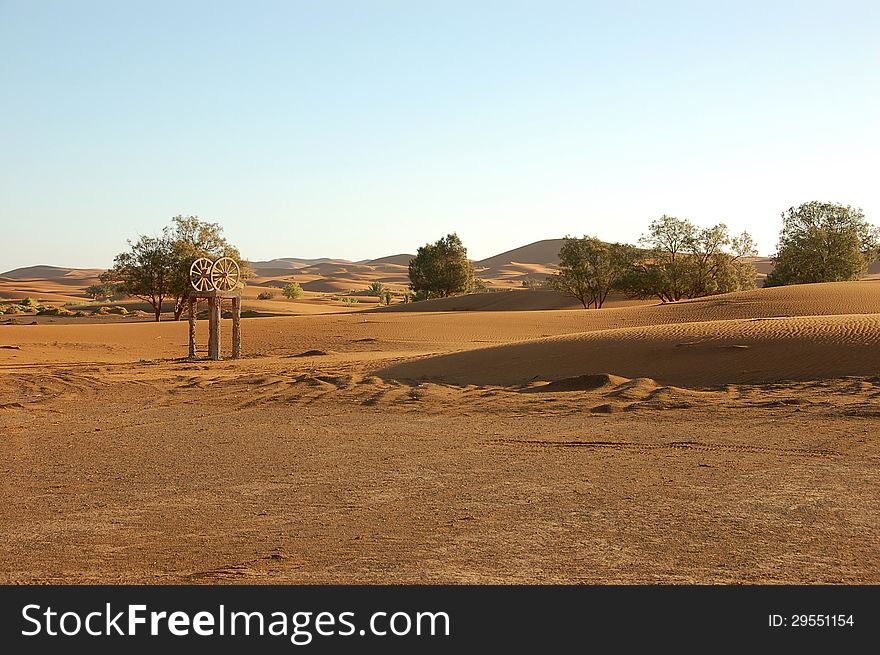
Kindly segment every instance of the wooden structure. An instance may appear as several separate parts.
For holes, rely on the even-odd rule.
[[[240,271],[237,263],[229,257],[223,257],[214,262],[206,258],[197,259],[190,267],[190,280],[192,288],[187,299],[189,327],[189,358],[195,359],[197,355],[196,342],[196,308],[200,299],[207,299],[209,314],[208,360],[221,360],[221,335],[220,324],[222,313],[222,301],[230,298],[232,307],[232,359],[238,359],[241,354],[241,302]]]

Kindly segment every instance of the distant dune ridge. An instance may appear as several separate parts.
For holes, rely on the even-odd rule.
[[[15,279],[46,279],[51,280],[68,279],[75,280],[83,278],[96,278],[104,269],[82,269],[68,268],[45,265],[37,265],[14,269],[0,274],[0,278]]]
[[[409,286],[408,265],[414,254],[401,253],[357,262],[336,258],[309,258],[286,257],[263,261],[250,261],[256,276],[248,281],[247,297],[261,291],[277,289],[292,281],[298,282],[306,292],[321,294],[364,291],[375,281],[401,292]],[[84,288],[97,282],[102,269],[78,269],[44,265],[20,268],[0,274],[0,298],[16,298],[31,295],[51,302],[67,302],[80,301],[85,299]],[[523,280],[530,278],[542,279],[551,274],[558,263],[558,252],[563,239],[550,239],[536,242],[498,255],[474,262],[476,273],[492,290],[519,289]],[[568,300],[554,294],[545,294],[546,304],[537,307],[534,298],[519,300],[534,309],[553,309],[574,306]],[[494,305],[495,301],[486,304]]]
[[[366,291],[372,283],[379,282],[394,291],[400,292],[408,288],[408,262],[414,255],[402,253],[356,262],[338,258],[306,258],[288,257],[250,262],[255,274],[244,289],[244,297],[249,309],[277,313],[313,313],[319,308],[306,305],[319,302],[326,307],[332,295]],[[428,312],[433,311],[528,311],[574,309],[581,307],[575,299],[547,290],[522,291],[522,281],[529,279],[543,280],[554,272],[564,239],[545,239],[474,262],[476,276],[484,281],[490,291],[520,291],[516,293],[480,293],[407,305],[396,304],[382,311]],[[81,269],[44,265],[19,268],[0,274],[0,298],[21,298],[29,296],[51,303],[74,303],[86,300],[85,287],[97,283],[102,269]],[[267,292],[280,298],[280,288],[293,281],[299,283],[307,295],[296,305],[256,299],[260,293]],[[630,299],[618,294],[608,298],[607,308],[649,304],[655,304],[655,300],[643,301]],[[760,282],[773,267],[772,258],[753,258]],[[869,267],[867,279],[880,278],[880,261]],[[360,306],[377,301],[370,297],[360,297]]]

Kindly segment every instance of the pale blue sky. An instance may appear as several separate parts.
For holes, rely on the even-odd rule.
[[[228,237],[251,259],[330,256],[358,259],[409,251],[456,230],[477,259],[540,239],[587,233],[609,240],[634,241],[651,219],[665,213],[752,231],[764,255],[774,250],[782,209],[814,198],[858,205],[880,224],[880,2],[655,2],[455,1],[125,2],[0,0],[0,236],[0,270],[40,263],[73,266],[107,266],[129,236],[157,232],[175,213],[193,214],[224,224]]]

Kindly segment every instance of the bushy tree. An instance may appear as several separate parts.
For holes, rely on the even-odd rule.
[[[291,300],[300,298],[305,294],[302,288],[297,282],[292,282],[282,287],[282,292],[285,297]]]
[[[452,233],[432,244],[428,244],[418,249],[417,254],[410,262],[409,269],[410,286],[418,295],[420,291],[427,297],[446,297],[459,293],[465,293],[471,291],[474,285],[474,269],[468,258],[466,249],[457,234]]]
[[[650,224],[648,232],[639,239],[643,250],[631,268],[618,282],[618,287],[634,296],[644,298],[656,297],[665,302],[753,288],[756,270],[747,258],[756,254],[752,237],[746,232],[731,238],[727,226],[723,224],[701,229],[688,220],[664,215]]]
[[[175,260],[171,285],[171,294],[175,299],[174,320],[179,320],[186,305],[186,299],[191,291],[189,272],[192,262],[203,257],[214,260],[224,257],[233,258],[239,265],[243,280],[253,275],[248,262],[242,259],[238,249],[229,243],[223,235],[223,228],[217,223],[202,221],[196,216],[185,216],[179,215],[172,218],[172,226],[165,228],[164,235],[171,241]]]
[[[121,293],[139,298],[149,303],[154,311],[156,322],[160,321],[163,301],[171,294],[173,270],[176,261],[173,244],[167,236],[158,237],[142,236],[135,242],[129,241],[129,250],[116,256],[113,268],[102,274],[100,279],[104,283],[111,284]]]
[[[605,243],[596,238],[585,236],[581,238],[567,236],[559,253],[560,262],[558,272],[548,278],[548,285],[553,289],[571,296],[580,301],[585,308],[594,307],[601,308],[610,292],[628,272],[635,259],[636,249],[629,245],[616,243],[612,244]]]
[[[867,268],[877,257],[880,244],[877,228],[867,222],[861,209],[838,204],[813,201],[789,209],[782,214],[783,226],[779,239],[774,269],[765,282],[765,286],[852,280],[858,279],[866,272]]]
[[[381,299],[385,293],[386,290],[384,285],[380,281],[375,281],[370,284],[369,291],[369,295],[377,297]]]
[[[640,245],[648,251],[637,266],[633,268],[625,281],[625,286],[635,295],[642,297],[658,296],[663,301],[677,301],[687,296],[690,285],[689,263],[686,256],[696,239],[697,229],[690,221],[664,215],[659,219],[654,220],[649,226],[648,232],[639,239]]]
[[[84,291],[91,298],[98,300],[109,298],[113,296],[115,292],[114,285],[106,282],[99,282],[99,283],[87,286]]]
[[[100,276],[103,283],[112,283],[119,292],[140,298],[150,303],[156,314],[156,321],[160,320],[162,302],[166,299],[174,300],[174,318],[179,320],[185,305],[185,301],[191,290],[189,272],[192,262],[201,257],[215,259],[225,256],[235,259],[239,264],[243,279],[252,274],[248,263],[241,259],[238,249],[228,243],[222,235],[222,227],[218,224],[201,221],[197,216],[174,216],[171,226],[166,227],[158,237],[143,236],[136,242],[128,241],[130,250],[117,256],[114,261],[114,267]]]

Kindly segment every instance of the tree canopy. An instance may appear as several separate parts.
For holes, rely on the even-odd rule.
[[[239,264],[243,280],[252,275],[249,264],[241,258],[238,248],[229,243],[223,235],[223,228],[217,223],[202,221],[196,216],[185,216],[179,215],[172,218],[172,225],[164,229],[163,234],[170,241],[174,259],[171,281],[170,295],[174,297],[175,305],[174,314],[175,320],[179,320],[191,289],[188,269],[194,260],[204,257],[213,260],[229,256]]]
[[[474,286],[474,269],[467,256],[467,251],[457,234],[452,233],[432,244],[427,244],[419,248],[415,257],[409,263],[410,288],[417,294],[426,298],[437,297],[446,297],[459,293],[470,292]]]
[[[745,259],[756,255],[754,241],[747,232],[732,238],[725,224],[700,229],[688,220],[664,215],[650,224],[648,232],[639,239],[643,250],[635,263],[618,283],[619,288],[634,296],[644,298],[656,297],[665,302],[754,288],[756,274],[755,267]]]
[[[300,298],[304,295],[304,291],[299,283],[295,282],[290,282],[282,287],[282,292],[284,296],[288,299],[292,300]]]
[[[880,244],[877,228],[867,222],[861,209],[838,204],[813,201],[789,209],[782,214],[783,228],[780,234],[775,261],[775,267],[765,282],[765,287],[791,284],[855,280],[862,276],[877,257]]]
[[[160,236],[142,236],[135,242],[129,241],[129,250],[116,256],[113,267],[100,276],[103,283],[112,283],[119,292],[145,300],[153,308],[156,321],[160,321],[162,304],[166,300],[174,300],[174,318],[179,320],[190,291],[189,269],[193,261],[201,257],[215,260],[224,256],[236,259],[241,269],[243,279],[251,275],[248,263],[242,259],[237,248],[228,243],[222,233],[223,229],[219,224],[202,221],[196,216],[179,216],[172,217],[172,225],[165,228]]]
[[[141,236],[136,242],[128,241],[129,250],[116,256],[113,268],[101,274],[101,282],[112,283],[120,293],[139,298],[149,303],[153,309],[156,322],[160,321],[163,301],[171,294],[175,260],[172,242],[164,235],[159,237]]]
[[[99,282],[99,283],[91,285],[85,288],[85,293],[90,297],[96,300],[100,300],[112,297],[114,295],[115,291],[114,285],[106,282]]]
[[[596,238],[586,236],[579,238],[567,236],[559,253],[560,262],[558,272],[547,279],[551,289],[570,295],[580,301],[585,308],[594,307],[601,308],[610,292],[629,271],[635,260],[637,251],[633,246],[617,243],[611,244],[605,243]]]

